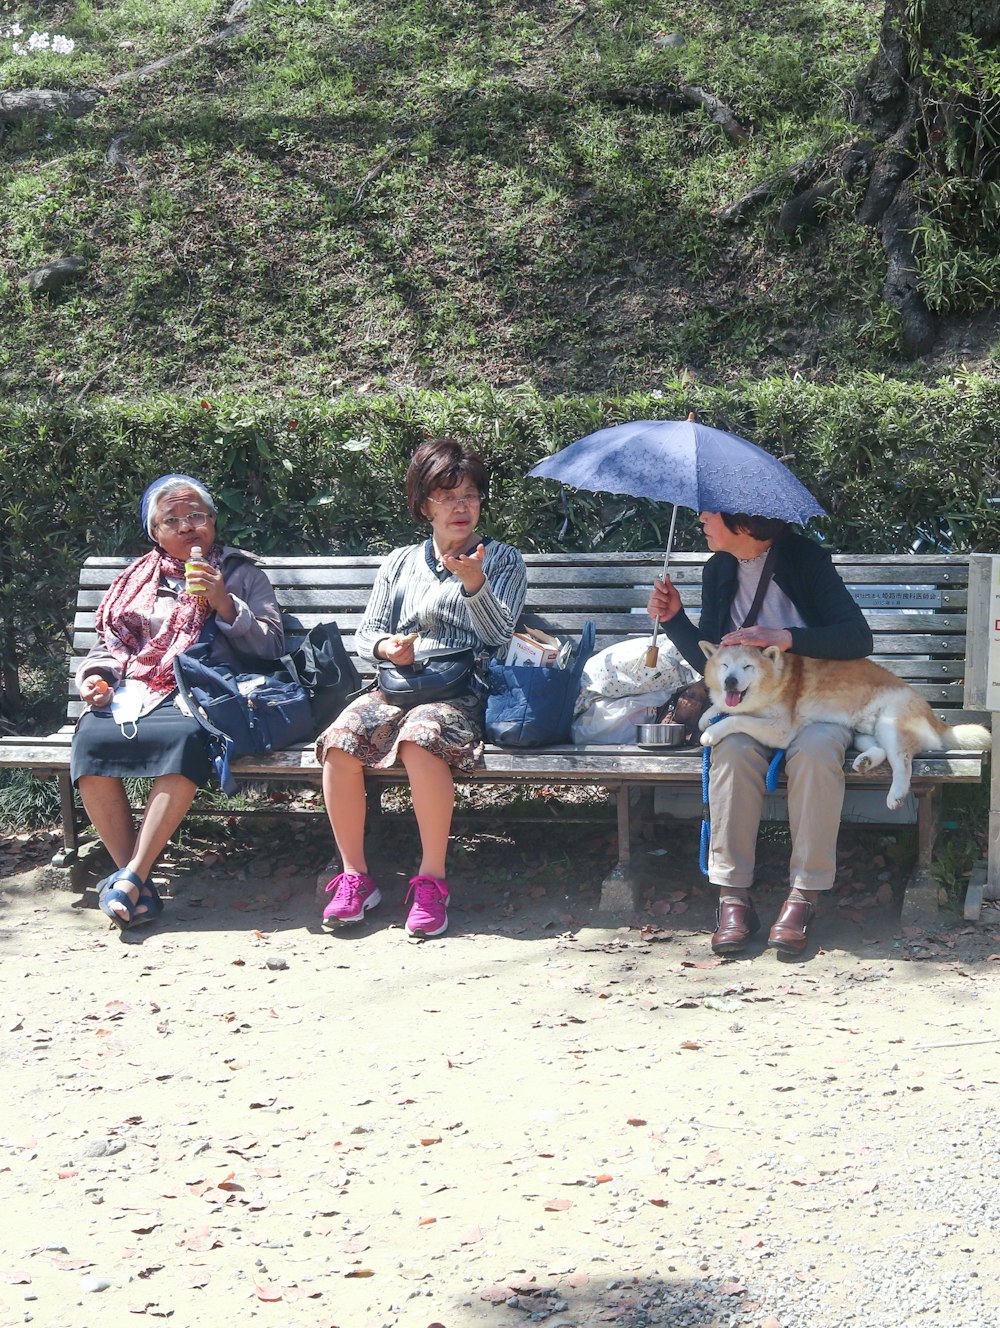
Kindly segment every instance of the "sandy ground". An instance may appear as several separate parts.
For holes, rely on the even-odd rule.
[[[458,844],[451,932],[439,942],[412,943],[401,930],[407,833],[387,830],[377,860],[386,900],[362,927],[330,937],[319,930],[314,886],[328,849],[320,832],[266,828],[247,846],[207,847],[192,838],[167,866],[173,897],[161,923],[121,937],[96,910],[93,892],[52,890],[48,872],[25,868],[32,844],[8,845],[0,906],[0,1029],[5,1107],[0,1124],[0,1325],[93,1328],[168,1319],[176,1325],[264,1324],[282,1328],[453,1328],[658,1323],[830,1328],[867,1319],[862,1308],[888,1293],[870,1258],[929,1260],[931,1276],[961,1282],[969,1324],[1000,1300],[992,1223],[971,1221],[961,1186],[978,1195],[984,1161],[967,1142],[971,1126],[996,1134],[1000,914],[988,909],[978,928],[943,921],[937,936],[903,935],[876,864],[857,850],[805,961],[787,963],[757,944],[742,960],[716,961],[707,947],[712,905],[695,872],[693,831],[641,849],[647,904],[632,925],[608,927],[595,907],[608,841],[591,830],[554,828]],[[934,1292],[919,1297],[935,1323],[943,1322]],[[878,1324],[915,1321],[889,1304]],[[782,897],[773,889],[760,902],[769,921]]]

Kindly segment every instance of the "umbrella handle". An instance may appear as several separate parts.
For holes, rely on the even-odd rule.
[[[658,661],[659,650],[657,644],[660,623],[658,619],[654,619],[650,644],[644,658],[644,665],[648,668],[654,668]],[[661,579],[665,579],[668,574],[677,516],[677,505],[673,506],[663,566],[661,573]]]

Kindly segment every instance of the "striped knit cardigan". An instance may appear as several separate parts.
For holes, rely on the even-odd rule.
[[[475,595],[467,595],[458,576],[436,568],[432,541],[393,550],[379,568],[361,626],[355,636],[357,655],[375,659],[374,649],[378,642],[393,632],[419,632],[418,653],[435,648],[473,648],[497,653],[506,647],[522,611],[526,596],[526,571],[522,557],[514,547],[486,538],[483,569],[487,581]],[[404,588],[398,622],[390,624],[394,596],[399,585]]]

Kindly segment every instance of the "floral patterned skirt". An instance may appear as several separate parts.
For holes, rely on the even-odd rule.
[[[471,771],[481,760],[483,749],[483,702],[475,696],[451,701],[423,704],[406,711],[385,701],[380,691],[375,690],[355,698],[316,739],[316,757],[321,766],[328,748],[338,748],[357,758],[367,768],[386,769],[398,764],[398,749],[401,742],[410,741],[425,749],[459,771]]]

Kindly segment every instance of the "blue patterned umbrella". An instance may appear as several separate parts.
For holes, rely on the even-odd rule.
[[[776,518],[799,524],[826,513],[819,503],[782,462],[758,446],[738,436],[700,424],[691,417],[684,421],[641,420],[600,429],[536,464],[528,473],[532,477],[547,478],[587,491],[616,493],[674,504],[662,574],[668,575],[678,505],[701,511],[745,514]],[[653,627],[653,658],[658,625]]]
[[[691,421],[653,421],[645,420],[607,427],[584,437],[537,464],[528,472],[530,476],[555,479],[569,486],[590,491],[626,494],[703,511],[756,514],[803,525],[810,517],[824,515],[824,509],[779,459],[741,437]]]

